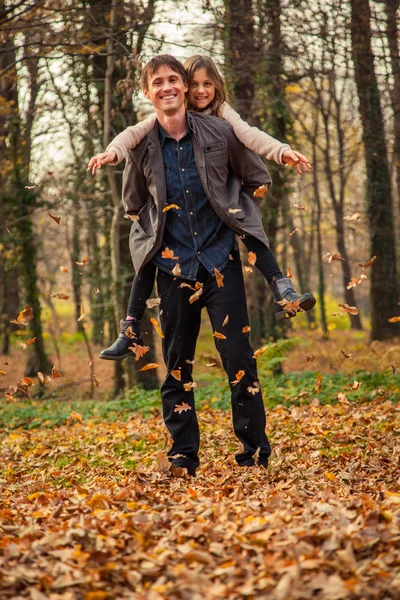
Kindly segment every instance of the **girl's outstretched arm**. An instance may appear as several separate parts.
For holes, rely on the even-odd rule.
[[[231,124],[238,139],[248,148],[261,155],[266,156],[267,159],[272,160],[281,165],[288,164],[295,166],[296,170],[301,173],[297,167],[297,163],[304,163],[304,169],[307,170],[312,167],[307,158],[299,153],[293,151],[289,145],[281,142],[256,127],[251,126],[241,118],[239,114],[225,102],[222,107],[222,117]]]
[[[156,118],[154,113],[142,121],[133,126],[127,128],[115,137],[107,147],[105,152],[92,157],[89,162],[87,170],[95,174],[96,169],[100,169],[102,165],[107,164],[113,166],[119,164],[123,159],[127,157],[129,150],[138,145],[154,126]]]

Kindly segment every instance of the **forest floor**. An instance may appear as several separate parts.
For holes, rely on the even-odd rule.
[[[135,390],[119,399],[111,399],[112,365],[99,360],[95,364],[99,384],[94,401],[87,398],[88,383],[74,384],[88,377],[88,365],[82,341],[62,347],[62,377],[46,388],[46,398],[2,400],[0,411],[1,498],[0,511],[0,598],[41,600],[170,600],[242,600],[343,600],[396,599],[400,597],[400,404],[399,345],[393,342],[368,344],[366,334],[335,330],[325,342],[314,332],[296,332],[298,339],[265,352],[258,360],[267,413],[267,431],[273,450],[268,470],[257,467],[241,469],[234,462],[234,453],[241,450],[232,430],[228,388],[221,369],[207,366],[216,354],[207,332],[200,339],[195,373],[201,433],[200,467],[195,479],[171,468],[165,456],[170,443],[162,421],[158,392]],[[8,357],[0,356],[0,370],[7,370],[7,386],[23,376],[23,351],[19,349]],[[269,367],[277,357],[284,358],[282,375],[273,376]],[[357,390],[351,390],[355,380],[362,384]]]

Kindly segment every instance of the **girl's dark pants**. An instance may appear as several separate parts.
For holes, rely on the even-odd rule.
[[[243,451],[236,455],[236,462],[241,466],[252,466],[254,462],[253,456],[259,447],[258,464],[267,466],[271,450],[265,431],[266,420],[261,390],[254,394],[247,388],[256,388],[258,383],[257,367],[249,341],[249,333],[241,332],[249,323],[242,270],[239,253],[233,252],[234,259],[229,261],[223,272],[223,287],[218,287],[216,279],[200,264],[197,280],[203,284],[203,293],[198,300],[190,304],[188,299],[195,292],[187,287],[179,288],[185,280],[173,276],[159,269],[157,277],[158,293],[161,298],[160,313],[161,327],[164,335],[163,344],[163,353],[168,372],[161,389],[164,420],[174,442],[167,456],[172,457],[177,454],[184,455],[183,464],[193,471],[199,464],[198,455],[200,440],[193,390],[185,391],[183,384],[192,382],[193,365],[186,361],[193,361],[201,322],[201,311],[204,306],[209,315],[213,331],[225,335],[226,339],[214,338],[216,347],[221,357],[231,389],[232,416],[234,432],[243,445]],[[180,369],[181,381],[173,377],[169,372]],[[242,370],[246,373],[238,383],[234,385],[237,373]],[[175,410],[184,403],[190,405],[190,410]],[[222,325],[228,315],[230,321]]]

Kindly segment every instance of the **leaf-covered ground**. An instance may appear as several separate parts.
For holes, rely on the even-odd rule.
[[[317,401],[290,408],[278,406],[268,412],[268,433],[274,449],[269,469],[253,468],[241,469],[234,464],[233,454],[238,448],[228,412],[206,408],[199,412],[202,436],[201,465],[196,479],[169,472],[164,451],[169,444],[160,415],[156,410],[148,419],[137,413],[126,421],[100,422],[72,415],[65,425],[36,429],[1,430],[2,460],[0,526],[0,598],[87,600],[120,599],[144,600],[291,599],[396,599],[400,597],[400,468],[399,405],[377,395],[371,402],[322,405]]]

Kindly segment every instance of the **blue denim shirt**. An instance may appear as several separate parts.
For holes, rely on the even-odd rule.
[[[208,199],[203,189],[196,165],[191,133],[188,127],[183,138],[178,141],[167,135],[165,131],[159,125],[159,132],[165,171],[167,194],[167,205],[172,204],[178,205],[179,209],[171,208],[167,214],[162,246],[151,261],[164,271],[171,273],[176,264],[179,263],[182,278],[196,281],[199,262],[214,276],[214,267],[220,271],[227,265],[235,238],[235,232],[226,225],[215,212]],[[161,253],[167,246],[179,260],[167,259],[163,258]]]

